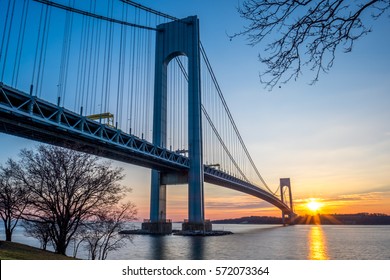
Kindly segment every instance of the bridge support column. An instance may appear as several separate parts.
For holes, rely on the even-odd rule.
[[[153,119],[153,143],[160,146],[164,146],[167,142],[167,69],[169,62],[177,56],[184,55],[188,57],[188,137],[189,140],[188,149],[190,164],[188,175],[188,183],[189,187],[188,196],[188,221],[183,224],[183,228],[188,228],[192,230],[205,230],[204,209],[204,195],[203,191],[204,185],[202,140],[201,97],[200,70],[200,55],[199,22],[196,16],[192,16],[184,19],[162,24],[157,27],[155,70],[154,112]],[[165,185],[161,184],[162,179],[161,175],[158,171],[152,170],[151,195],[151,208],[150,219],[151,223],[161,222],[165,220],[166,210],[166,202]],[[206,228],[211,230],[211,223]]]
[[[155,170],[152,170],[152,174],[151,183],[152,187],[151,192],[151,207],[150,218],[151,222],[155,222],[162,221],[166,219],[166,185],[162,184],[161,183],[161,173]]]
[[[151,185],[150,215],[150,220],[146,220],[142,225],[142,229],[150,233],[155,234],[168,234],[172,233],[172,225],[171,221],[166,219],[166,185],[162,183],[162,176],[160,172],[156,170],[152,170]]]
[[[286,203],[285,192],[285,188],[289,189],[288,190],[288,194],[289,204],[291,211],[292,212],[286,213],[283,210],[282,213],[282,221],[283,225],[290,224],[294,224],[293,208],[293,202],[292,198],[291,185],[290,178],[281,178],[280,181],[280,187],[281,201],[284,203]]]

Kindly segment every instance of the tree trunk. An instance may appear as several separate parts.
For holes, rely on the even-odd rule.
[[[59,243],[56,244],[56,253],[66,256],[66,249],[65,242],[61,242],[61,244]]]
[[[57,241],[55,242],[56,248],[55,247],[56,253],[63,255],[66,255],[67,244],[66,241],[66,234],[61,234],[60,232],[60,235]]]
[[[12,231],[8,228],[5,229],[6,237],[6,241],[7,241],[11,242],[12,240]]]

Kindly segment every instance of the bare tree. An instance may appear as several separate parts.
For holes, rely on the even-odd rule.
[[[119,232],[125,228],[126,222],[134,220],[137,212],[135,206],[130,202],[115,208],[113,208],[98,212],[93,220],[89,221],[85,224],[86,228],[86,234],[84,238],[86,244],[86,248],[88,249],[90,258],[94,260],[97,259],[102,260],[106,259],[109,252],[117,250],[123,246],[125,240],[131,239],[130,235],[119,234]]]
[[[301,73],[303,67],[307,67],[315,73],[312,83],[317,81],[321,72],[328,72],[333,65],[337,49],[341,47],[344,52],[350,52],[356,40],[362,37],[371,31],[369,19],[376,19],[389,12],[390,0],[357,0],[353,1],[335,0],[293,0],[289,1],[283,0],[246,0],[239,9],[240,16],[249,21],[249,25],[245,27],[243,31],[231,36],[234,37],[243,35],[248,38],[250,45],[257,45],[264,42],[265,47],[259,55],[259,60],[266,65],[266,70],[260,74],[260,79],[270,90],[278,84],[287,82],[293,79],[297,79]]]
[[[16,170],[19,178],[27,188],[30,196],[30,203],[25,215],[25,219],[44,223],[50,225],[49,232],[56,252],[65,255],[69,244],[81,223],[91,217],[100,209],[105,209],[118,203],[127,189],[118,183],[123,177],[123,169],[112,167],[110,162],[101,163],[97,157],[67,149],[45,145],[40,145],[36,152],[29,150],[22,150],[20,155],[21,159]]]
[[[80,225],[75,233],[72,238],[71,242],[73,246],[73,253],[72,255],[75,259],[77,256],[77,254],[80,246],[85,240],[87,233],[87,227],[85,226],[85,222],[81,224]]]
[[[52,225],[44,222],[34,221],[25,221],[27,220],[23,221],[22,226],[25,230],[25,235],[28,236],[38,239],[41,245],[41,249],[46,250],[47,246],[51,241],[50,232],[50,226]]]
[[[26,190],[21,183],[15,176],[14,169],[17,163],[10,159],[9,159],[4,166],[0,166],[0,216],[4,223],[5,233],[6,237],[6,241],[12,241],[12,235],[14,230],[22,216],[27,204],[27,194]]]

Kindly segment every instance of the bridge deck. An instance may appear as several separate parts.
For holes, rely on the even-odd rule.
[[[181,172],[186,174],[189,168],[189,158],[170,150],[155,145],[138,137],[100,123],[56,105],[19,91],[4,84],[0,84],[0,132],[14,135],[46,143],[69,148],[76,150],[157,170],[164,172]],[[287,214],[292,213],[289,207],[278,198],[272,194],[254,185],[218,170],[204,165],[204,177],[206,182],[232,189],[252,195],[271,203]]]

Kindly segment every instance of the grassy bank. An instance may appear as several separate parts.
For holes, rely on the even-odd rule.
[[[34,247],[12,242],[0,241],[0,260],[71,260],[75,258],[68,257],[39,249]]]

